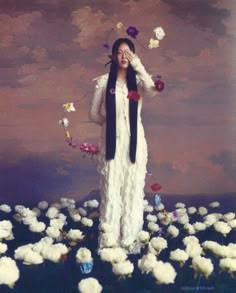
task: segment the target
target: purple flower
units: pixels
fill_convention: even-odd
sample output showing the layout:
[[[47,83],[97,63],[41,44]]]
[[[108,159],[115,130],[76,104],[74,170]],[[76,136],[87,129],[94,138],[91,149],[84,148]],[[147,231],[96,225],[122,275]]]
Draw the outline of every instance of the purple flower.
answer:
[[[161,75],[157,74],[156,76],[157,78],[161,78]]]
[[[111,94],[115,94],[115,89],[113,88],[111,88],[110,91]]]
[[[126,31],[129,36],[133,38],[137,38],[135,37],[137,36],[139,32],[136,28],[137,27],[129,26],[127,30]]]
[[[163,230],[163,228],[160,228],[158,231],[158,236],[162,236]]]
[[[106,51],[108,51],[110,47],[108,43],[104,43],[103,45],[103,49]]]

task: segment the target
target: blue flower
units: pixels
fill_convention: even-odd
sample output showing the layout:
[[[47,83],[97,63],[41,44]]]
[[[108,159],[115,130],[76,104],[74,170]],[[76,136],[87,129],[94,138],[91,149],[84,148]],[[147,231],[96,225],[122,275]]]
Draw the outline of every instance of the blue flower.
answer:
[[[133,38],[137,38],[135,37],[137,36],[139,32],[136,28],[137,27],[129,26],[127,30],[126,31],[129,36]]]

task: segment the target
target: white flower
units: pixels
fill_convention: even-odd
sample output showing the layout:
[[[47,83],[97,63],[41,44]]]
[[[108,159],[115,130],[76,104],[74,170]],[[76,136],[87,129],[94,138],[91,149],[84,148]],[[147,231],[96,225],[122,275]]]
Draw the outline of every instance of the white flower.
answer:
[[[45,223],[43,222],[37,222],[35,223],[31,223],[33,224],[29,225],[29,230],[32,232],[40,233],[44,231],[46,227]]]
[[[206,241],[202,243],[202,248],[203,246],[204,250],[209,250],[216,255],[220,257],[227,257],[229,255],[229,251],[227,246],[220,245],[219,243],[212,241]]]
[[[114,247],[116,248],[105,248],[101,249],[100,254],[101,259],[104,261],[114,263],[118,262],[122,262],[126,260],[127,259],[127,255],[125,250],[124,249],[119,247]]]
[[[63,226],[65,225],[65,221],[58,218],[52,218],[54,219],[50,219],[50,226],[56,228],[60,230],[62,230]]]
[[[200,256],[202,254],[203,250],[200,244],[194,243],[195,242],[187,244],[185,251],[186,251],[186,252],[189,256],[189,257],[193,258],[197,256]]]
[[[30,252],[32,250],[33,244],[26,244],[28,245],[23,245],[17,248],[14,253],[14,258],[16,259],[23,260],[25,258],[26,254]]]
[[[156,212],[157,211],[161,211],[164,210],[165,207],[164,206],[162,202],[160,205],[155,207]]]
[[[219,263],[219,267],[223,270],[229,272],[227,273],[232,273],[236,271],[236,263],[235,259],[229,258],[225,258],[221,259]]]
[[[199,222],[195,222],[193,225],[194,229],[197,231],[204,231],[206,229],[206,225],[203,223]]]
[[[228,222],[234,219],[235,217],[235,213],[231,212],[224,214],[223,217],[224,221]]]
[[[42,254],[43,258],[51,261],[56,263],[60,261],[62,255],[67,253],[68,252],[68,248],[63,244],[62,243],[58,243],[51,246],[47,246],[43,247],[41,254]]]
[[[208,215],[204,217],[204,224],[208,227],[212,226],[212,225],[218,221],[216,214],[208,214]]]
[[[12,233],[12,224],[11,222],[7,220],[2,220],[4,221],[0,221],[0,240],[3,239],[8,239],[8,237],[10,237]]]
[[[81,222],[84,226],[91,227],[93,226],[93,220],[86,217],[83,217],[81,220]]]
[[[78,210],[81,216],[83,216],[83,217],[87,216],[87,212],[84,208],[80,207],[79,209],[78,207]]]
[[[63,127],[68,127],[69,123],[69,120],[68,119],[64,117],[64,119],[63,117],[60,121],[59,119],[59,124],[65,126]]]
[[[188,214],[192,215],[192,214],[196,213],[197,209],[194,207],[189,207],[188,210]]]
[[[209,205],[210,207],[215,208],[220,206],[220,203],[216,201],[215,202],[211,202]]]
[[[148,255],[143,255],[143,257],[142,258],[138,260],[138,266],[142,273],[147,273],[151,272],[157,263],[157,260],[155,255],[151,253],[146,254]]]
[[[181,267],[186,261],[189,257],[189,256],[185,251],[180,249],[176,249],[176,250],[170,252],[170,259],[176,261],[177,261],[180,263]]]
[[[154,209],[153,206],[149,205],[147,205],[144,207],[144,211],[149,213],[153,212]]]
[[[74,106],[74,103],[72,102],[68,102],[70,103],[63,104],[63,106],[61,107],[63,107],[65,111],[70,112],[75,111],[76,110]]]
[[[98,293],[102,292],[102,287],[98,281],[97,280],[97,279],[90,277],[91,278],[87,278],[80,281],[78,285],[78,288],[81,293]]]
[[[198,214],[202,216],[206,215],[208,212],[208,210],[204,207],[199,207],[198,210]]]
[[[148,205],[148,203],[149,205],[148,200],[144,199],[143,201],[143,205],[144,207]]]
[[[80,263],[92,262],[93,260],[91,253],[92,252],[88,249],[84,247],[82,247],[77,251],[76,258],[77,262]]]
[[[177,219],[178,223],[179,223],[183,225],[184,225],[189,222],[189,219],[188,214],[184,214],[180,216],[178,216],[178,221]]]
[[[40,202],[39,202],[37,206],[38,206],[39,209],[46,210],[48,207],[48,202],[46,201],[42,201]]]
[[[25,255],[23,260],[25,265],[26,264],[29,265],[34,264],[34,265],[43,263],[43,259],[41,255],[37,252],[30,250],[25,254]]]
[[[76,241],[77,240],[82,240],[84,237],[83,232],[78,229],[70,229],[67,234],[68,235],[66,235],[68,239]]]
[[[179,202],[175,204],[175,208],[177,209],[181,209],[185,208],[185,204],[180,202]]]
[[[0,284],[4,284],[10,286],[8,287],[13,288],[15,283],[19,278],[20,273],[15,261],[9,257],[4,257],[0,258]]]
[[[148,225],[148,229],[152,232],[157,232],[159,229],[160,228],[158,224],[151,222],[149,222]]]
[[[183,238],[182,242],[183,242],[186,247],[187,245],[192,243],[199,244],[199,241],[197,237],[193,236],[187,236]]]
[[[46,217],[47,217],[51,219],[56,218],[58,216],[59,212],[59,210],[55,207],[51,207],[47,210]]]
[[[176,276],[176,272],[172,265],[169,263],[165,263],[161,261],[157,261],[157,263],[154,268],[152,272],[154,276],[158,283],[163,284],[167,284],[174,283],[175,278]]]
[[[157,216],[149,214],[146,216],[147,221],[152,222],[156,222],[157,220]]]
[[[184,228],[187,232],[189,234],[195,234],[196,232],[192,224],[188,223],[187,222],[184,226]]]
[[[231,230],[231,228],[227,223],[220,221],[216,222],[214,225],[214,229],[218,232],[224,235],[225,237]]]
[[[122,261],[117,263],[113,263],[113,267],[112,269],[114,274],[118,275],[119,276],[124,276],[131,275],[134,269],[134,265],[128,260],[124,260],[126,261]]]
[[[150,238],[150,236],[149,232],[145,231],[144,232],[143,230],[138,233],[138,238],[140,242],[144,244],[148,242]]]
[[[212,272],[213,272],[214,268],[212,263],[211,260],[200,256],[197,256],[192,259],[192,266],[196,273],[199,274],[203,274],[207,279]]]
[[[177,229],[174,225],[170,225],[167,230],[167,231],[171,237],[175,238],[176,237],[179,235],[179,229]]]
[[[149,252],[154,253],[152,254],[160,253],[162,250],[167,248],[167,242],[164,238],[160,237],[153,237],[149,243],[148,248]]]
[[[10,206],[6,204],[2,204],[1,206],[0,204],[0,211],[2,211],[6,213],[10,213],[11,211],[11,207]]]
[[[54,227],[50,227],[50,225],[46,230],[47,237],[48,236],[52,238],[56,238],[55,239],[59,237],[61,233],[59,229]]]
[[[228,224],[232,229],[236,229],[236,219],[234,219],[230,221],[229,220]]]
[[[89,208],[98,208],[99,206],[99,202],[95,199],[87,201],[82,205],[86,208],[88,207]]]
[[[164,38],[165,34],[165,33],[162,27],[156,27],[154,30],[154,34],[155,34],[157,39],[160,40],[162,40]]]
[[[70,213],[70,215],[71,219],[75,222],[79,222],[81,219],[81,215],[76,211],[77,212]]]
[[[158,40],[151,38],[149,41],[149,46],[148,44],[149,49],[158,48],[159,46],[159,40]]]
[[[5,253],[7,250],[8,249],[7,244],[3,243],[0,242],[0,255]]]

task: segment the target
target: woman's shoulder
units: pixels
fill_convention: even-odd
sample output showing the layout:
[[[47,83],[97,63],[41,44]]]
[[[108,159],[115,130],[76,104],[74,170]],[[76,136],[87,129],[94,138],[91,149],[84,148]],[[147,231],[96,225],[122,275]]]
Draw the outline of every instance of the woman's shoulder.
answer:
[[[96,81],[97,83],[96,87],[99,88],[104,86],[105,85],[106,85],[108,78],[109,74],[107,73],[104,74],[93,79],[93,81]]]

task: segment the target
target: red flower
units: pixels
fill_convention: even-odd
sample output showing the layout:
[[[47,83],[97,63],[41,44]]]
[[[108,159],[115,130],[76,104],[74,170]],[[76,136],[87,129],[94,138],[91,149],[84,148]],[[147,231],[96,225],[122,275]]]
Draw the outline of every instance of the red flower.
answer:
[[[159,183],[155,183],[151,185],[152,192],[153,191],[157,191],[161,189],[162,187]]]
[[[156,80],[155,83],[156,90],[160,92],[164,89],[164,82],[163,82],[160,80]]]
[[[130,92],[129,90],[128,97],[127,95],[128,99],[133,100],[137,102],[140,98],[141,97],[139,93],[138,95],[138,92],[131,90]]]

